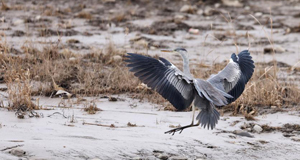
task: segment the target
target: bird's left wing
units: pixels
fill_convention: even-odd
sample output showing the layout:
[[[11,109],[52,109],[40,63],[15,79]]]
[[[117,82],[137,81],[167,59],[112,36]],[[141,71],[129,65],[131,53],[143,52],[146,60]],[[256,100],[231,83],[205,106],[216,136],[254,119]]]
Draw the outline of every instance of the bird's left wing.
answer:
[[[220,90],[224,91],[232,96],[234,98],[227,98],[228,104],[234,101],[241,95],[244,90],[245,86],[249,80],[251,78],[254,71],[255,66],[249,51],[248,50],[244,50],[237,55],[233,53],[231,57],[230,61],[224,69],[217,74],[210,77],[207,81]]]
[[[127,58],[125,61],[129,63],[127,66],[129,67],[131,72],[134,72],[134,75],[140,79],[144,83],[149,87],[154,90],[155,90],[172,104],[175,108],[179,110],[183,110],[191,105],[194,98],[195,91],[192,82],[194,81],[189,77],[184,75],[180,70],[167,60],[161,57],[158,59],[153,58],[133,53],[128,53]]]

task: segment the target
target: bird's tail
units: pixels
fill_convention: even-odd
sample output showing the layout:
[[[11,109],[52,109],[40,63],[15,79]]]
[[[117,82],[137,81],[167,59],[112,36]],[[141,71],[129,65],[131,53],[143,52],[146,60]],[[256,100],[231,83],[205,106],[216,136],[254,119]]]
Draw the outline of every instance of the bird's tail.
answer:
[[[199,108],[201,109],[200,113],[198,114],[196,118],[200,123],[201,126],[205,128],[206,128],[207,125],[208,130],[209,129],[213,129],[216,125],[217,124],[219,119],[220,119],[220,114],[216,109],[213,103],[204,98],[197,96],[194,102],[194,105]]]

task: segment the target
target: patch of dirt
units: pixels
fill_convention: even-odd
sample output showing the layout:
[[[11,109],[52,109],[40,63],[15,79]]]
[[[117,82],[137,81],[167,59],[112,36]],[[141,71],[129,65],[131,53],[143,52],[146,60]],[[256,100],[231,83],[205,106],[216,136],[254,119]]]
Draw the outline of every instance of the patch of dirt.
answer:
[[[57,31],[50,29],[41,29],[40,31],[39,29],[39,34],[37,35],[41,37],[54,36],[74,36],[78,34],[79,32],[72,29],[60,30],[55,30]]]

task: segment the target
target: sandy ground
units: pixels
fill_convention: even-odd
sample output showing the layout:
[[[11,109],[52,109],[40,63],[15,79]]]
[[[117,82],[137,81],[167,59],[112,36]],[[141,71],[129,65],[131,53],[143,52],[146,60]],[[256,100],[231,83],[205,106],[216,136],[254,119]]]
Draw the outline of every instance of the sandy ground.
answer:
[[[192,112],[181,112],[159,111],[160,106],[147,103],[143,103],[124,97],[124,101],[111,102],[106,99],[95,98],[96,105],[103,110],[94,115],[89,115],[83,111],[83,105],[75,105],[71,108],[59,108],[50,106],[57,106],[61,99],[59,98],[45,98],[41,99],[41,104],[54,110],[40,110],[36,112],[43,114],[44,118],[35,118],[19,119],[15,117],[14,112],[9,112],[4,109],[0,109],[0,122],[1,126],[0,131],[0,150],[17,145],[21,145],[20,149],[24,150],[27,153],[21,158],[26,159],[122,159],[154,159],[161,154],[165,154],[170,158],[179,157],[193,159],[288,159],[298,159],[300,155],[300,147],[299,142],[293,141],[294,136],[290,137],[285,137],[282,132],[262,133],[250,133],[253,138],[233,134],[232,132],[236,130],[241,130],[240,127],[246,124],[251,123],[260,125],[267,124],[270,126],[279,127],[285,124],[300,124],[299,112],[293,111],[258,116],[256,121],[247,121],[242,117],[222,116],[215,130],[207,130],[200,127],[185,130],[180,134],[171,135],[163,133],[170,129],[170,125],[185,125],[191,122]],[[0,159],[20,159],[8,153],[10,150],[0,152]],[[113,125],[116,127],[109,127],[90,125],[86,123],[106,125]],[[65,118],[60,114],[51,115],[56,112],[64,113],[67,118]],[[129,122],[137,125],[134,127],[128,126]],[[293,133],[295,135],[299,137],[299,133]]]

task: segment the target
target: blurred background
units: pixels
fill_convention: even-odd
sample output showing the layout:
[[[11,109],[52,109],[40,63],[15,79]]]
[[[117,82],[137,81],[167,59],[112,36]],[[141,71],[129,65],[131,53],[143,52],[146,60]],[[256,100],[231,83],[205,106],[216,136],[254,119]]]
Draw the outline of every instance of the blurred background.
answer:
[[[159,49],[166,48],[185,47],[190,53],[192,58],[203,61],[215,61],[220,62],[228,58],[228,54],[249,48],[253,54],[255,61],[268,62],[274,59],[294,66],[299,60],[299,46],[300,18],[299,1],[295,0],[282,1],[278,0],[261,1],[231,0],[214,0],[210,1],[202,0],[174,0],[154,1],[146,0],[102,0],[72,1],[52,0],[35,1],[3,0],[1,8],[1,32],[7,42],[14,48],[14,52],[22,52],[21,46],[29,41],[34,42],[38,47],[59,41],[70,51],[83,54],[94,48],[103,48],[109,43],[113,43],[118,48],[133,52],[146,52],[150,54],[160,54]]]

